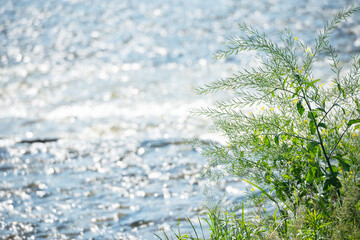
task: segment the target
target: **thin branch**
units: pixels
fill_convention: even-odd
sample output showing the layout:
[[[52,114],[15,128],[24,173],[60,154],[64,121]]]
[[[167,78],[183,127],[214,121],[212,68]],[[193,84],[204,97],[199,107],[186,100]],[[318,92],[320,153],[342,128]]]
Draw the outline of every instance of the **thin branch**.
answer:
[[[339,95],[336,100],[335,100],[333,104],[325,114],[321,120],[320,119],[319,124],[323,121],[328,114],[332,109],[334,107],[337,105],[337,102],[341,95],[340,93]]]
[[[336,144],[331,151],[329,155],[329,159],[330,158],[338,145],[341,141],[344,135],[351,126],[352,125],[348,125],[347,127],[341,135]]]
[[[330,162],[329,158],[326,152],[322,139],[319,129],[318,125],[314,116],[313,111],[310,104],[306,98],[305,97],[305,101],[309,109],[312,119],[314,122],[316,130],[320,144],[322,150],[325,158],[330,170],[331,174],[333,174],[333,171],[332,166]],[[302,89],[301,90],[304,94],[304,90]]]

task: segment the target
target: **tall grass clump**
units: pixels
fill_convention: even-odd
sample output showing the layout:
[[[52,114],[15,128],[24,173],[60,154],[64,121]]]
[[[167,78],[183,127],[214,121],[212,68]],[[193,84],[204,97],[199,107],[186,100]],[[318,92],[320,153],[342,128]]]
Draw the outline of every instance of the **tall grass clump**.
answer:
[[[343,72],[343,66],[334,48],[329,41],[329,37],[337,26],[352,14],[360,10],[359,6],[352,6],[337,13],[333,19],[327,22],[316,38],[312,47],[308,46],[288,29],[281,31],[280,36],[281,43],[277,44],[258,31],[246,25],[240,25],[243,35],[229,39],[224,50],[218,52],[217,59],[223,59],[248,51],[256,51],[262,63],[256,68],[242,70],[229,77],[213,82],[198,89],[198,94],[208,94],[225,90],[234,91],[236,97],[228,101],[219,102],[215,107],[197,109],[195,113],[210,117],[213,121],[215,130],[227,138],[228,143],[224,145],[198,142],[208,160],[207,173],[218,174],[213,170],[219,165],[226,169],[226,173],[241,178],[261,193],[254,197],[255,211],[249,215],[244,214],[244,209],[239,209],[230,214],[217,208],[208,210],[206,229],[210,229],[210,239],[360,239],[360,140],[359,136],[360,120],[360,58],[354,55],[349,70]],[[319,79],[313,71],[313,65],[322,55],[329,58],[331,70],[334,76],[330,79]],[[203,239],[195,234],[189,234],[180,239]],[[268,213],[264,208],[271,204],[275,210]],[[245,111],[250,107],[256,110],[252,112]]]

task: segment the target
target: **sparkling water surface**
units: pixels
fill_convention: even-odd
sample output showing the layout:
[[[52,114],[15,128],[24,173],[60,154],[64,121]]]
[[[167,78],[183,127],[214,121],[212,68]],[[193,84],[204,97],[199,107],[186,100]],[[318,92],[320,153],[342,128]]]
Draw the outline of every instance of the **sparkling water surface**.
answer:
[[[211,138],[208,134],[209,120],[192,116],[188,110],[192,107],[209,105],[217,99],[229,96],[223,93],[214,96],[195,96],[194,89],[201,85],[225,76],[242,68],[256,65],[252,53],[246,53],[223,62],[215,62],[213,55],[227,37],[238,34],[237,23],[244,22],[266,32],[269,37],[276,37],[281,29],[290,26],[300,40],[310,43],[316,31],[320,29],[326,20],[341,8],[356,1],[329,1],[309,0],[305,1],[255,0],[175,0],[171,1],[159,0],[84,1],[36,0],[0,0],[0,234],[0,239],[156,239],[153,234],[176,226],[179,218],[183,230],[189,229],[184,217],[194,218],[200,214],[207,199],[203,192],[207,189],[227,195],[226,199],[236,201],[242,198],[248,186],[231,179],[210,183],[199,174],[206,161],[199,153],[183,140],[190,137]],[[360,52],[360,18],[358,13],[333,34],[332,41],[346,64],[352,54]],[[319,75],[325,79],[329,76],[325,59],[320,59],[317,69]]]

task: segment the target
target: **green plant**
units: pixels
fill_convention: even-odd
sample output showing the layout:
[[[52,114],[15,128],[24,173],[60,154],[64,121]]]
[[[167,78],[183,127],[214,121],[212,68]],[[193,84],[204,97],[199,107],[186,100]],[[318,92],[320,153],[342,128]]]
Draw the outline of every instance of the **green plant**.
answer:
[[[360,185],[357,185],[353,183],[346,186],[346,190],[344,193],[343,205],[336,209],[334,217],[334,223],[333,230],[332,239],[346,239],[351,240],[360,239]]]
[[[352,6],[341,11],[321,30],[312,47],[308,46],[288,29],[281,32],[280,37],[281,42],[277,44],[256,30],[245,25],[240,26],[244,36],[231,38],[226,44],[227,48],[216,55],[220,59],[249,50],[257,51],[262,63],[260,67],[249,70],[245,69],[229,77],[209,84],[199,89],[198,94],[206,94],[221,90],[231,90],[235,92],[235,98],[228,101],[219,102],[216,107],[196,109],[195,113],[211,117],[214,121],[214,129],[224,135],[228,141],[227,145],[194,140],[195,144],[200,145],[203,153],[208,159],[207,173],[217,177],[229,173],[242,179],[258,191],[249,198],[252,202],[253,212],[245,216],[244,203],[240,206],[241,214],[230,213],[218,204],[214,208],[207,207],[207,217],[199,220],[202,233],[204,229],[202,224],[205,220],[211,239],[360,239],[360,136],[360,57],[354,57],[350,69],[344,73],[342,64],[335,50],[329,43],[329,37],[338,24],[360,9],[356,6]],[[330,66],[334,75],[330,81],[316,78],[312,66],[320,56],[328,56],[331,62]],[[188,219],[192,227],[194,234],[173,233],[177,239],[205,239],[204,234],[200,237],[192,222]],[[276,209],[271,213],[266,211],[266,205],[271,205]],[[216,166],[225,166],[226,172],[218,172]],[[249,112],[247,107],[253,107],[253,111]],[[164,233],[166,240],[170,238]]]
[[[274,203],[281,216],[272,224],[278,233],[279,239],[297,236],[294,229],[310,238],[320,239],[332,220],[332,214],[335,209],[341,208],[344,194],[344,185],[349,179],[349,175],[358,182],[359,168],[360,89],[360,60],[355,56],[349,71],[345,74],[336,50],[329,44],[329,37],[338,24],[360,9],[360,7],[352,6],[341,11],[321,30],[312,47],[308,46],[288,29],[282,31],[280,37],[281,43],[277,44],[256,30],[241,24],[240,29],[244,32],[243,36],[230,38],[226,43],[227,48],[217,54],[217,59],[225,59],[231,55],[250,50],[257,51],[262,63],[260,67],[241,71],[229,77],[209,84],[199,89],[198,94],[206,94],[221,90],[234,90],[236,97],[228,101],[219,102],[216,107],[196,109],[195,113],[211,117],[214,121],[214,129],[226,136],[229,145],[224,146],[214,143],[202,143],[203,153],[208,159],[208,173],[213,173],[214,166],[221,165],[226,167],[227,172],[244,179],[258,189]],[[329,57],[334,75],[331,81],[317,79],[313,70],[313,65],[321,54]],[[297,220],[302,218],[303,228],[291,227]],[[254,107],[253,113],[245,110],[249,107]]]
[[[202,218],[203,219],[198,218],[199,223],[201,232],[195,228],[193,223],[188,217],[187,220],[190,225],[193,231],[192,233],[181,233],[180,226],[178,223],[178,232],[173,231],[173,236],[177,239],[192,239],[203,240],[208,239],[213,240],[221,240],[244,239],[252,240],[253,239],[262,239],[261,237],[264,230],[257,224],[245,218],[245,214],[244,205],[242,205],[241,216],[237,216],[235,212],[230,212],[221,207],[220,202],[211,207],[206,206],[206,217]],[[171,236],[170,236],[165,232],[163,232],[164,240],[175,239]],[[203,224],[205,224],[207,232],[209,236],[208,238],[205,237],[204,233]],[[159,239],[163,239],[160,236],[155,234]]]

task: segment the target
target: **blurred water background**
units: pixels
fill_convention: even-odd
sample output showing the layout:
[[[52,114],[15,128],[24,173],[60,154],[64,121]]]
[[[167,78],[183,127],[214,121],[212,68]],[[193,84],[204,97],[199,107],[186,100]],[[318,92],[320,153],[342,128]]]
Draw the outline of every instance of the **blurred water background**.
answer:
[[[267,0],[174,0],[170,1],[160,0],[66,0],[0,0],[0,239],[155,239],[153,233],[176,225],[179,217],[182,225],[185,217],[194,217],[203,211],[205,185],[227,195],[226,200],[234,201],[242,198],[248,186],[229,179],[210,184],[206,179],[199,178],[199,171],[206,162],[195,149],[184,142],[182,138],[195,137],[208,139],[209,120],[194,117],[188,112],[189,107],[209,105],[216,100],[211,96],[194,96],[194,89],[203,84],[225,76],[237,70],[256,64],[251,53],[220,62],[213,61],[213,55],[227,37],[239,34],[237,23],[244,22],[266,32],[270,37],[277,36],[281,28],[291,27],[300,40],[310,43],[325,21],[340,9],[356,1],[340,0],[336,1],[314,0],[295,1]],[[346,64],[352,53],[360,53],[360,18],[358,13],[334,33],[332,40]],[[325,57],[317,66],[318,75],[325,79],[329,76]],[[228,97],[223,94],[217,97]]]

